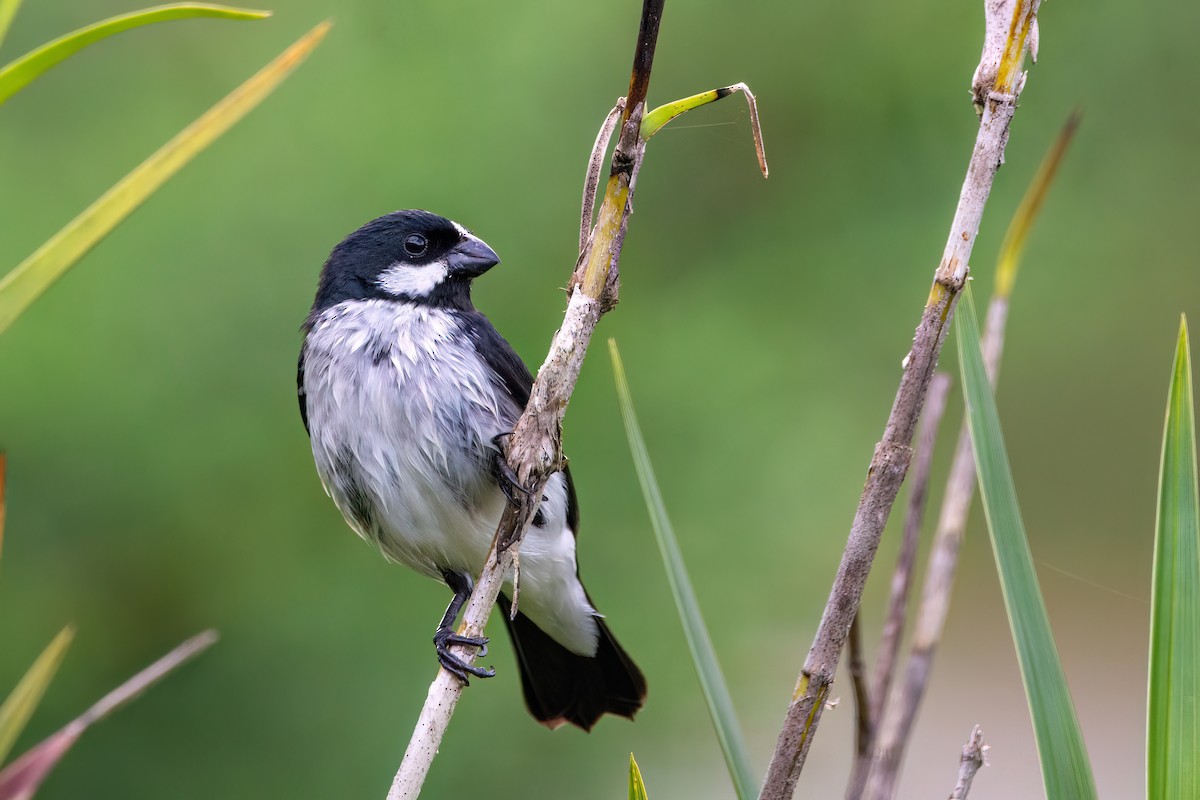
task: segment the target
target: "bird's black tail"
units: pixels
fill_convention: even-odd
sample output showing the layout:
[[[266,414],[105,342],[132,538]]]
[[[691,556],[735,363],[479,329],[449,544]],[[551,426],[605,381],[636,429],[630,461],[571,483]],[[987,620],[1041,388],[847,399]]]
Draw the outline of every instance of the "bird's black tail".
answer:
[[[599,644],[595,656],[588,657],[575,654],[554,640],[520,612],[510,621],[511,602],[502,594],[498,599],[517,655],[526,703],[531,714],[540,722],[553,729],[567,722],[589,731],[604,713],[610,713],[630,718],[642,707],[646,693],[646,684],[642,673],[617,642],[601,618],[595,618],[599,629]]]

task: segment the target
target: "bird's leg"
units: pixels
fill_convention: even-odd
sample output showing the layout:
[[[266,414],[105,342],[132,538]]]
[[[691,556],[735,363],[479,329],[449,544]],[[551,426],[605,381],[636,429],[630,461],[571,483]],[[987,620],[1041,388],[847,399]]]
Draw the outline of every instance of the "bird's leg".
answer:
[[[519,507],[520,503],[515,493],[518,491],[527,496],[531,493],[526,487],[522,485],[518,476],[512,469],[507,460],[505,450],[501,443],[502,439],[512,436],[514,432],[508,431],[496,435],[490,440],[494,447],[493,454],[492,469],[494,477],[509,503],[515,507]]]
[[[473,588],[471,578],[467,574],[442,570],[442,577],[454,594],[438,627],[433,638],[438,660],[441,666],[462,681],[464,685],[469,685],[468,674],[483,678],[495,676],[495,669],[477,667],[465,662],[448,650],[451,645],[466,645],[480,648],[480,657],[487,655],[488,638],[462,636],[454,632],[454,623],[460,611],[469,598]]]

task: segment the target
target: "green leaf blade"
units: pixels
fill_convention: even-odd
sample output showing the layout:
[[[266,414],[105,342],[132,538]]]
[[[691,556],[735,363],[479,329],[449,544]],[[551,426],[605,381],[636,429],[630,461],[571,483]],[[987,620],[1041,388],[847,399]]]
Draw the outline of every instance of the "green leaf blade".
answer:
[[[21,4],[21,0],[0,0],[0,45],[2,45],[12,21]]]
[[[636,415],[622,363],[615,341],[610,339],[609,344],[620,405],[630,447],[672,593],[682,624],[694,667],[737,795],[742,800],[757,798],[757,782],[754,778],[743,734],[736,717],[731,697],[703,619],[680,549],[662,499]]]
[[[270,16],[270,12],[242,9],[203,3],[182,3],[155,7],[113,17],[69,33],[34,50],[0,68],[0,105],[39,76],[81,50],[112,35],[154,23],[190,18],[205,17],[238,20],[257,20]],[[3,13],[8,9],[0,5],[0,24],[4,24]],[[15,13],[15,4],[11,12]]]
[[[1159,485],[1153,577],[1148,693],[1147,753],[1147,797],[1153,800],[1200,796],[1200,646],[1200,501],[1198,497],[1194,401],[1186,318],[1181,323],[1170,386],[1163,441]]]
[[[45,290],[178,171],[266,98],[318,45],[329,29],[331,23],[325,22],[317,26],[260,71],[215,105],[131,172],[24,261],[0,280],[0,333],[4,332]]]
[[[628,800],[648,800],[648,796],[644,782],[637,763],[631,752],[630,757],[628,793]]]
[[[44,650],[0,707],[0,764],[2,764],[36,708],[57,671],[73,638],[73,629],[69,627],[61,631]]]
[[[1046,794],[1051,799],[1087,800],[1097,796],[1091,766],[1052,634],[1021,515],[996,405],[985,370],[972,294],[969,284],[956,316],[960,363],[971,440],[975,455],[980,491],[1033,725]]]

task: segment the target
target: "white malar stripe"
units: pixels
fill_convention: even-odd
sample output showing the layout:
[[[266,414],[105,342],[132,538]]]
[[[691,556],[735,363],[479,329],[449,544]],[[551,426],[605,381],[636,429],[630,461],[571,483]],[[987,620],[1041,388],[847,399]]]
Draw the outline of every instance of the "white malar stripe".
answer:
[[[419,266],[397,262],[381,273],[378,282],[382,289],[392,295],[404,295],[410,297],[425,297],[444,281],[449,271],[448,265],[442,261],[436,261],[429,264]]]

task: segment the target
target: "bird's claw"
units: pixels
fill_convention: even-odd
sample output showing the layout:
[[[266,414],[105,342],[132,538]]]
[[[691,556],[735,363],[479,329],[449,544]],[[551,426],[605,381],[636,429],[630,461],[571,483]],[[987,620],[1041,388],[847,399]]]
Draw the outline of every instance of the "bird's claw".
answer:
[[[472,637],[462,636],[447,629],[438,631],[435,635],[433,640],[439,663],[446,670],[457,677],[465,686],[469,685],[468,674],[482,678],[490,678],[496,674],[494,669],[478,667],[469,664],[450,652],[449,647],[453,645],[461,645],[479,647],[479,657],[487,656],[489,639],[485,637]]]
[[[516,491],[528,497],[532,492],[521,483],[519,477],[509,464],[501,441],[504,438],[512,436],[513,432],[503,432],[492,437],[491,441],[495,448],[493,452],[493,464],[495,476],[499,486],[511,506],[520,507],[520,502],[516,495]]]

